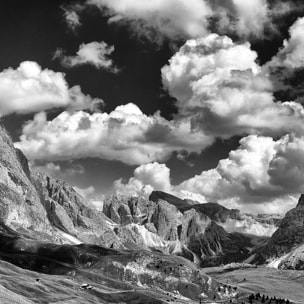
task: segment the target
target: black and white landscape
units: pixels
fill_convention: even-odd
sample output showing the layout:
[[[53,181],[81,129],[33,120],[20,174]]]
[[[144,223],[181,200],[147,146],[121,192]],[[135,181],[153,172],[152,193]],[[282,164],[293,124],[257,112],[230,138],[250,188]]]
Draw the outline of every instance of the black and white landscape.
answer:
[[[299,0],[59,0],[5,0],[1,2],[0,19],[0,304],[52,303],[56,304],[89,303],[267,303],[276,304],[304,304],[304,3]]]

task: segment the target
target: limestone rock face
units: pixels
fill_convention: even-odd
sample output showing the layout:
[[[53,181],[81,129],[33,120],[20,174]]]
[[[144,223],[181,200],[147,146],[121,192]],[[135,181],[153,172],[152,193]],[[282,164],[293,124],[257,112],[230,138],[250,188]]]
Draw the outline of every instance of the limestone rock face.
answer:
[[[249,254],[249,248],[253,247],[251,237],[238,233],[227,233],[225,229],[209,218],[207,215],[192,208],[183,214],[180,238],[181,242],[193,253],[196,260],[201,266],[210,266],[239,261],[243,261]]]
[[[197,210],[206,215],[211,219],[216,222],[223,223],[230,219],[238,220],[241,219],[240,215],[240,211],[237,209],[229,209],[219,204],[215,203],[206,203],[204,204],[197,204],[191,207]]]
[[[297,206],[297,208],[299,208],[304,207],[304,194],[302,194],[299,199]]]
[[[132,201],[132,202],[125,198],[113,196],[107,199],[106,199],[103,205],[103,213],[117,224],[123,224],[121,225],[129,224],[134,222],[133,215],[135,218],[137,214],[137,210],[136,203]]]
[[[101,212],[92,207],[66,182],[38,173],[31,174],[27,160],[22,151],[15,149],[10,137],[4,128],[0,124],[0,220],[6,227],[22,231],[21,233],[37,237],[41,240],[46,240],[58,243],[73,242],[71,243],[87,242],[117,248],[122,246],[108,221],[107,217]]]
[[[190,200],[183,199],[185,200],[183,200],[173,195],[169,194],[165,192],[159,191],[153,191],[150,196],[149,199],[149,200],[157,203],[160,199],[161,200],[165,201],[175,206],[178,210],[183,211],[190,208],[192,206],[198,203]]]
[[[286,213],[285,217],[281,221],[279,227],[264,247],[257,252],[254,260],[260,263],[270,262],[270,266],[274,266],[282,269],[286,268],[299,269],[304,269],[304,256],[303,252],[304,240],[304,197],[302,194],[298,202],[297,206],[293,209]]]
[[[175,206],[170,204],[163,200],[161,200],[156,204],[152,206],[154,207],[149,210],[148,221],[153,224],[157,232],[157,234],[165,240],[174,241],[178,239],[178,233],[177,228],[180,223],[180,219],[182,215]]]
[[[245,233],[260,236],[266,236],[270,237],[276,230],[281,219],[280,215],[266,215],[262,214],[258,215],[247,214],[243,214],[237,209],[229,209],[217,203],[212,202],[201,204],[195,201],[187,199],[181,199],[173,195],[160,191],[153,191],[149,197],[150,201],[157,202],[163,200],[177,207],[178,211],[184,212],[188,210],[193,209],[208,216],[212,220],[229,232],[234,232]]]
[[[37,231],[50,233],[51,229],[51,226],[47,218],[46,211],[40,201],[39,195],[31,182],[27,160],[21,151],[15,149],[11,140],[5,129],[0,124],[0,215],[1,221],[9,227],[16,229],[21,228],[30,229],[34,229]]]
[[[124,226],[120,226],[115,229],[115,232],[120,241],[125,248],[132,249],[148,249],[146,246],[144,238],[141,234],[137,226],[135,225],[122,225]]]
[[[117,248],[121,246],[119,241],[111,226],[107,223],[107,219],[105,215],[89,205],[69,184],[61,180],[50,177],[41,173],[37,173],[33,175],[33,179],[40,195],[40,198],[47,212],[47,216],[52,225],[69,234],[73,235],[81,241],[91,243]]]
[[[277,231],[274,233],[269,242],[269,244],[275,246],[278,253],[285,252],[289,250],[295,246],[304,243],[304,205],[299,203],[296,208],[293,209],[286,213],[285,217],[283,218]],[[301,203],[301,198],[300,201]]]
[[[208,266],[218,265],[224,263],[242,261],[248,257],[250,248],[254,246],[251,237],[238,233],[227,233],[224,228],[217,224],[213,219],[219,220],[225,218],[225,215],[238,217],[239,211],[230,210],[217,204],[207,204],[203,207],[195,203],[182,200],[172,195],[157,191],[152,193],[149,200],[137,198],[127,199],[129,198],[110,197],[104,204],[104,211],[106,215],[118,225],[115,229],[116,234],[124,245],[129,248],[136,248],[141,247],[147,249],[156,249],[168,254],[172,253],[183,256],[199,265]],[[135,225],[135,218],[138,220]]]

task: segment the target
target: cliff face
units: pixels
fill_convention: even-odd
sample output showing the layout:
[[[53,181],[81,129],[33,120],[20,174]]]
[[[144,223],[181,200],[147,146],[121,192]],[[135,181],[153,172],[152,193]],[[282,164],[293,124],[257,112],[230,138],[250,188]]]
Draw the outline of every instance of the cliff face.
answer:
[[[76,243],[87,242],[117,248],[122,246],[112,228],[108,223],[105,215],[93,208],[69,185],[65,182],[57,179],[52,178],[40,173],[31,174],[26,158],[20,150],[14,148],[12,141],[4,128],[0,124],[0,217],[1,221],[5,226],[32,236],[37,236],[41,240],[47,240],[58,243]]]
[[[26,158],[21,151],[15,149],[11,140],[5,129],[0,124],[0,217],[2,222],[9,227],[16,229],[21,228],[43,232],[50,233],[51,229],[51,225],[48,221],[46,211],[40,201],[39,195],[32,183]]]
[[[115,233],[107,221],[107,217],[101,212],[92,207],[67,183],[61,180],[50,177],[41,173],[33,174],[33,180],[40,197],[40,199],[47,213],[48,219],[53,226],[70,235],[74,236],[82,242],[103,245],[108,247],[117,248],[122,247]]]
[[[175,196],[162,191],[153,191],[150,196],[149,199],[149,200],[157,203],[160,199],[161,200],[168,202],[170,204],[175,206],[178,210],[183,212],[184,211],[188,209],[192,206],[196,204],[197,202],[191,200],[183,199],[183,200]]]
[[[116,232],[122,243],[129,248],[137,248],[156,249],[168,254],[174,254],[182,256],[202,266],[212,266],[231,262],[242,261],[248,257],[250,252],[250,248],[254,247],[252,237],[237,233],[227,233],[224,228],[217,224],[213,219],[223,218],[222,211],[225,215],[230,212],[229,210],[217,204],[211,204],[211,212],[207,205],[202,208],[197,204],[183,200],[163,192],[152,192],[149,200],[138,198],[110,197],[104,203],[104,213],[117,224]],[[238,212],[230,211],[237,217]]]
[[[217,203],[212,203],[212,202],[203,204],[187,199],[181,199],[177,197],[161,191],[153,191],[149,198],[152,201],[157,203],[161,200],[165,201],[175,206],[179,211],[184,212],[191,209],[194,209],[198,212],[204,214],[221,226],[228,232],[234,232],[245,233],[260,236],[271,236],[276,230],[280,221],[279,215],[259,215],[243,214],[237,209],[229,209]]]
[[[282,269],[290,268],[293,269],[304,269],[304,199],[304,195],[301,195],[297,205],[295,208],[286,213],[285,217],[281,221],[279,227],[264,247],[259,250],[255,255],[255,259],[261,263],[269,262],[269,266]]]

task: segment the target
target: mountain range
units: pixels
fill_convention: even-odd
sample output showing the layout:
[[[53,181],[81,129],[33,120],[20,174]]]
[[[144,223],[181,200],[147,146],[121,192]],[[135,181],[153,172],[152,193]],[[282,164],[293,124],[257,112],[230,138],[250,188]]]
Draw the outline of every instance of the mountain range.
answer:
[[[10,264],[46,275],[61,275],[73,278],[85,277],[98,282],[102,288],[113,288],[125,293],[125,297],[137,298],[131,303],[163,303],[161,298],[167,296],[178,298],[182,304],[183,299],[197,300],[202,298],[219,299],[235,298],[238,293],[231,287],[224,286],[204,273],[203,267],[242,262],[284,269],[304,269],[304,196],[301,197],[296,208],[288,212],[282,219],[278,216],[242,214],[238,209],[228,209],[214,202],[203,204],[191,200],[183,199],[161,191],[153,191],[149,198],[110,196],[104,200],[102,212],[98,210],[81,196],[66,182],[44,174],[31,172],[28,162],[22,151],[15,148],[10,137],[4,127],[0,125],[0,259],[6,261],[3,267],[11,267]],[[97,296],[99,303],[109,303],[109,294],[100,292]],[[119,303],[119,297],[110,301]]]

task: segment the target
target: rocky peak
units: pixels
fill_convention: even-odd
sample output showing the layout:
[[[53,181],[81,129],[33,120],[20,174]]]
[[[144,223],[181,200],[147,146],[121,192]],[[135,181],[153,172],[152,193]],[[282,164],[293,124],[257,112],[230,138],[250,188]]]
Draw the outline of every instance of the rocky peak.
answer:
[[[75,243],[86,242],[108,246],[117,247],[121,246],[117,237],[104,214],[98,211],[87,203],[69,184],[61,180],[53,178],[41,173],[31,174],[27,159],[21,151],[15,148],[10,137],[3,126],[0,125],[0,220],[6,227],[17,230],[32,236],[36,235],[41,240],[50,240],[57,243],[70,242]]]
[[[15,149],[11,139],[4,127],[0,124],[0,213],[1,219],[8,227],[15,228],[21,227],[27,229],[35,228],[36,231],[47,232],[51,231],[51,226],[47,219],[46,212],[42,204],[41,204],[39,196],[31,181],[27,160],[21,151]]]
[[[16,149],[16,154],[19,161],[21,165],[24,172],[28,178],[30,181],[31,179],[31,175],[29,167],[28,161],[26,157],[23,152],[19,149],[16,148],[15,151]]]
[[[284,263],[290,263],[284,258],[299,246],[303,246],[304,242],[304,198],[303,194],[302,194],[296,207],[287,212],[285,216],[281,221],[279,227],[266,244],[257,254],[259,260],[263,263],[267,261],[267,259],[272,259],[282,257],[281,266],[279,267],[285,268]],[[294,268],[299,267],[303,267],[302,261],[298,261],[300,265],[294,265]]]
[[[67,183],[59,179],[53,178],[41,173],[37,173],[33,175],[34,183],[40,195],[41,200],[47,212],[48,219],[52,224],[55,227],[75,237],[81,241],[90,243],[103,245],[116,248],[120,247],[120,243],[105,215],[97,210],[92,206]]]
[[[198,203],[190,200],[183,200],[173,195],[169,194],[165,192],[159,191],[153,191],[150,196],[149,199],[149,200],[157,203],[160,199],[161,200],[165,201],[173,205],[178,209],[181,211],[183,211],[190,208],[195,204],[197,204]]]
[[[177,228],[180,223],[180,218],[182,215],[175,206],[161,199],[155,206],[154,208],[150,210],[150,215],[147,217],[151,220],[149,222],[153,223],[159,236],[160,236],[165,240],[169,240],[173,241],[178,239],[178,233]]]
[[[135,197],[129,198],[114,195],[109,197],[104,201],[103,208],[103,213],[109,218],[115,222],[115,223],[124,225],[126,224],[135,223],[139,222],[140,211],[139,206],[140,199]]]
[[[229,209],[217,203],[211,202],[209,203],[201,204],[197,204],[191,207],[198,211],[207,215],[208,217],[217,222],[223,223],[229,219],[240,219],[240,211],[237,209]]]
[[[299,197],[298,203],[296,207],[299,208],[300,208],[304,207],[304,194],[301,194],[300,199]]]

